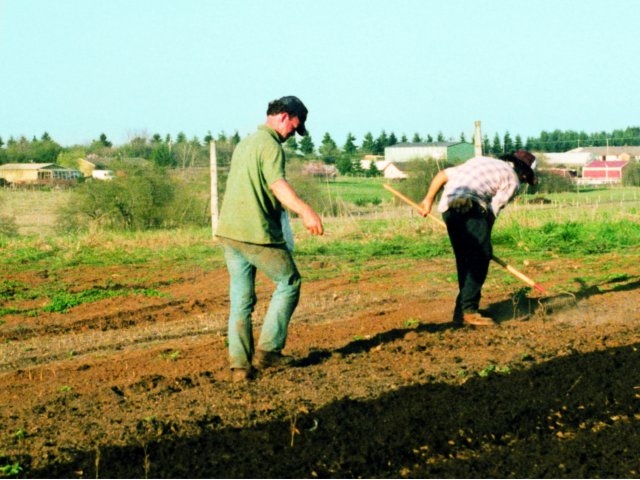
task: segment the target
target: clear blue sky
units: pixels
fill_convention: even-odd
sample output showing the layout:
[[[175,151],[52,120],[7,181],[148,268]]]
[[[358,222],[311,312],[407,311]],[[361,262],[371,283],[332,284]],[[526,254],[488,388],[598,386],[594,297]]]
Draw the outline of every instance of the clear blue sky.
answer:
[[[219,132],[249,134],[264,120],[268,101],[283,95],[297,94],[310,110],[307,126],[317,147],[327,131],[341,147],[350,131],[359,145],[367,131],[377,137],[382,131],[412,137],[414,133],[472,138],[474,121],[481,120],[484,135],[538,136],[542,130],[573,130],[591,133],[640,125],[640,64],[637,35],[640,20],[640,2],[633,0],[584,0],[580,3],[560,0],[399,0],[395,1],[355,0],[0,0],[0,138],[40,137],[46,130],[60,145],[87,144],[103,133],[117,145],[139,135],[184,133],[201,139],[209,130],[216,138]]]

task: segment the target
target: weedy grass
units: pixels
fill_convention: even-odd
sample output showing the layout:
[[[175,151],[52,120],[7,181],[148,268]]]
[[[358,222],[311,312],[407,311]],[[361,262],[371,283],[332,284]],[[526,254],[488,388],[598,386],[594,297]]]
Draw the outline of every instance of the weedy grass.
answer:
[[[77,305],[116,296],[133,294],[156,295],[153,271],[167,264],[181,271],[224,268],[223,251],[209,227],[133,232],[93,231],[81,234],[50,234],[0,235],[0,246],[4,254],[0,257],[0,315],[16,312],[10,301],[47,297],[46,311],[63,312]],[[640,189],[629,187],[545,195],[545,202],[534,201],[536,196],[520,196],[500,214],[495,224],[493,234],[494,253],[514,266],[531,261],[540,265],[551,258],[575,259],[586,267],[596,261],[599,253],[618,253],[629,266],[637,254],[640,243]],[[379,205],[323,218],[326,234],[320,237],[309,235],[299,219],[294,218],[292,226],[295,236],[294,255],[307,280],[330,278],[345,274],[357,281],[364,273],[391,264],[410,270],[414,259],[451,258],[451,249],[445,228],[428,218],[423,218],[406,205],[398,205],[381,186],[382,179],[348,179],[338,182],[326,182],[325,186],[338,201],[380,197],[383,201]],[[67,286],[55,281],[55,271],[82,266],[109,267],[119,265],[139,265],[149,269],[149,277],[127,285],[109,284],[74,293],[68,292]],[[29,286],[19,281],[17,276],[27,270],[38,272],[49,278],[44,286]],[[598,278],[621,270],[613,261],[607,266],[600,265],[596,272],[581,272],[583,279],[589,276],[598,282]],[[444,278],[455,281],[455,272],[444,272]]]
[[[19,462],[14,462],[12,463],[8,463],[4,465],[0,465],[0,477],[9,477],[18,476],[23,471],[23,467],[21,466]]]
[[[339,199],[345,202],[360,206],[364,206],[368,204],[377,205],[381,204],[387,195],[380,185],[387,180],[380,177],[373,178],[351,177],[341,177],[334,180],[331,180],[324,183],[325,193],[332,198]]]
[[[108,287],[106,288],[93,288],[76,293],[72,293],[63,291],[55,294],[48,305],[45,306],[41,309],[46,312],[64,313],[76,306],[86,303],[90,303],[109,298],[140,294],[146,296],[163,296],[163,293],[150,289],[132,289],[116,287],[114,291]]]

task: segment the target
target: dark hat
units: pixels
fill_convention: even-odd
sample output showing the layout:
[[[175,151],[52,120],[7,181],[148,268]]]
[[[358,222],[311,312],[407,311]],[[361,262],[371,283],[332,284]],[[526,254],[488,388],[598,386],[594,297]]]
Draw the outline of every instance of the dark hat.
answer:
[[[528,151],[521,149],[519,150],[518,150],[513,153],[514,157],[515,157],[529,166],[529,167],[534,168],[534,164],[536,159],[536,157]]]
[[[512,153],[503,155],[499,158],[512,164],[515,171],[519,179],[531,185],[535,185],[537,181],[534,170],[536,163],[536,157],[528,151],[520,149]]]
[[[298,117],[299,121],[299,125],[296,130],[299,135],[304,136],[308,133],[305,126],[305,122],[307,118],[308,110],[301,100],[295,96],[284,96],[278,100],[282,105],[282,110],[292,116]]]

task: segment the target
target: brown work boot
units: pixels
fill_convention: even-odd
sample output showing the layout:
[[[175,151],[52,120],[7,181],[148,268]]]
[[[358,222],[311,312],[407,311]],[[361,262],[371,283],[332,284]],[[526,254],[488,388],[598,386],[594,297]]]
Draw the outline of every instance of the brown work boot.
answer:
[[[477,326],[495,326],[496,324],[494,320],[488,317],[484,316],[478,312],[471,313],[464,313],[463,316],[462,322],[464,325]]]
[[[264,369],[272,367],[290,367],[294,362],[293,357],[285,355],[278,351],[271,351],[257,350],[254,357],[254,366],[259,369]]]
[[[254,379],[254,372],[252,368],[232,368],[231,371],[231,381],[234,383],[239,383],[249,381]]]

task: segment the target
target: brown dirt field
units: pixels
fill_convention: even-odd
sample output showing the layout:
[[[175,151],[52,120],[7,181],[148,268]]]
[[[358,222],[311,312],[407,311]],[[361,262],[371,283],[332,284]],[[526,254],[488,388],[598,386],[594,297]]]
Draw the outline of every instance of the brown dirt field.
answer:
[[[304,283],[301,302],[290,327],[286,352],[298,359],[291,369],[264,372],[250,384],[229,383],[224,332],[228,307],[226,270],[181,272],[170,265],[129,266],[18,274],[9,279],[31,285],[56,281],[81,289],[148,278],[166,296],[117,298],[74,307],[67,313],[4,316],[0,329],[0,467],[19,462],[22,477],[110,478],[171,477],[207,478],[418,477],[555,477],[640,477],[640,315],[637,308],[640,273],[637,250],[624,258],[606,254],[588,266],[606,280],[589,283],[576,260],[551,259],[545,264],[547,296],[519,287],[494,263],[484,292],[483,307],[500,322],[493,328],[454,328],[450,322],[455,285],[434,274],[453,271],[453,259],[374,263],[358,279],[348,276]],[[260,276],[259,301],[255,317],[257,330],[272,287]],[[576,287],[568,293],[555,290],[569,278]],[[298,260],[303,276],[322,263],[305,264]]]

